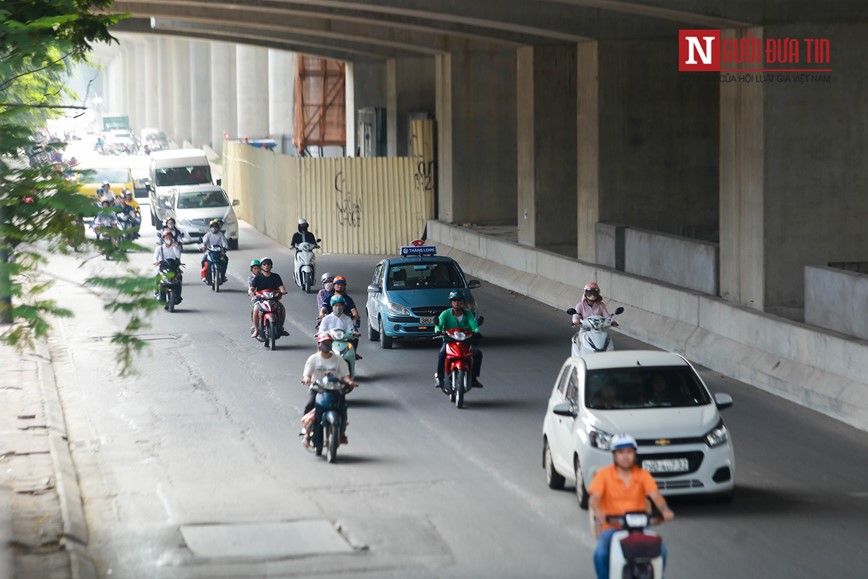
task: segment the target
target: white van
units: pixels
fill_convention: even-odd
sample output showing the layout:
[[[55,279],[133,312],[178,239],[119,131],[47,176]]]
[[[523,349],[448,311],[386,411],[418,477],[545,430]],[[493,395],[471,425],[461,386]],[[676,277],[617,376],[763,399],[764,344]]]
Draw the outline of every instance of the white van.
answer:
[[[169,215],[170,203],[176,187],[182,186],[208,184],[212,184],[210,165],[204,151],[197,149],[178,149],[174,150],[157,151],[150,154],[149,185],[149,198],[152,224],[159,227]]]

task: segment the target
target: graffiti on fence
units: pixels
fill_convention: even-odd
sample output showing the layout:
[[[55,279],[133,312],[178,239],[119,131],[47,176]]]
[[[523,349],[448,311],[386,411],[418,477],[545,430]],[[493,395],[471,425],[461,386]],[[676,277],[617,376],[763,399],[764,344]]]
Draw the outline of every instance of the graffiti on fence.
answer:
[[[357,200],[355,195],[349,189],[344,178],[342,170],[335,175],[334,184],[334,189],[337,197],[336,204],[339,225],[357,228],[361,226],[361,209],[360,199]]]

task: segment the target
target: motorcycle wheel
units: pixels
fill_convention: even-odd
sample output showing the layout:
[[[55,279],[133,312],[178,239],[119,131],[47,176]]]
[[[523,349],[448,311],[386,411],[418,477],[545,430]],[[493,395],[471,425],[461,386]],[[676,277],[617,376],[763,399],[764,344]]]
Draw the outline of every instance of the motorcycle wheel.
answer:
[[[340,443],[340,434],[338,425],[330,422],[327,428],[326,439],[327,443],[326,456],[328,462],[333,464],[336,460],[338,447]]]
[[[455,395],[455,400],[456,408],[460,409],[463,408],[466,383],[468,376],[466,371],[462,370],[458,370],[453,373],[454,380],[453,381],[453,391]]]
[[[212,284],[212,288],[214,292],[219,292],[219,277],[220,275],[218,267],[212,263],[210,268],[210,272]]]
[[[166,290],[166,301],[168,308],[169,313],[173,313],[175,309],[175,299],[172,290]]]
[[[276,346],[277,333],[276,324],[274,321],[268,323],[266,334],[266,346],[271,350],[275,350]]]
[[[321,456],[323,449],[323,445],[325,434],[323,431],[322,426],[316,424],[315,428],[319,435],[318,437],[314,436],[313,438],[317,438],[318,442],[315,446],[315,456]]]

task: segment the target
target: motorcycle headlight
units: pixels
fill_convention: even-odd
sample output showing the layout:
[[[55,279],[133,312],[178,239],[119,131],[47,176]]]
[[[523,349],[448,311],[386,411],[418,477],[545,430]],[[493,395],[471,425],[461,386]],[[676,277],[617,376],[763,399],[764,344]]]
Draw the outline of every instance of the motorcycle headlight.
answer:
[[[384,304],[388,313],[394,316],[409,316],[410,312],[403,306],[387,300]]]
[[[587,430],[589,437],[589,441],[592,447],[600,450],[607,451],[611,450],[611,441],[613,434],[603,431],[592,426],[588,426]]]
[[[728,431],[722,419],[721,419],[715,428],[705,435],[705,441],[711,449],[725,444],[728,440]]]

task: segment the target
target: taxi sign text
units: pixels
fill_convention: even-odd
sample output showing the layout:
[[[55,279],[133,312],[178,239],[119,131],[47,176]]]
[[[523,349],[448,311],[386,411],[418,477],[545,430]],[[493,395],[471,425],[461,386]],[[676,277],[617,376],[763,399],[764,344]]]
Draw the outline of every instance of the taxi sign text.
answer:
[[[412,256],[432,256],[436,255],[436,248],[433,246],[401,246],[401,257]]]

